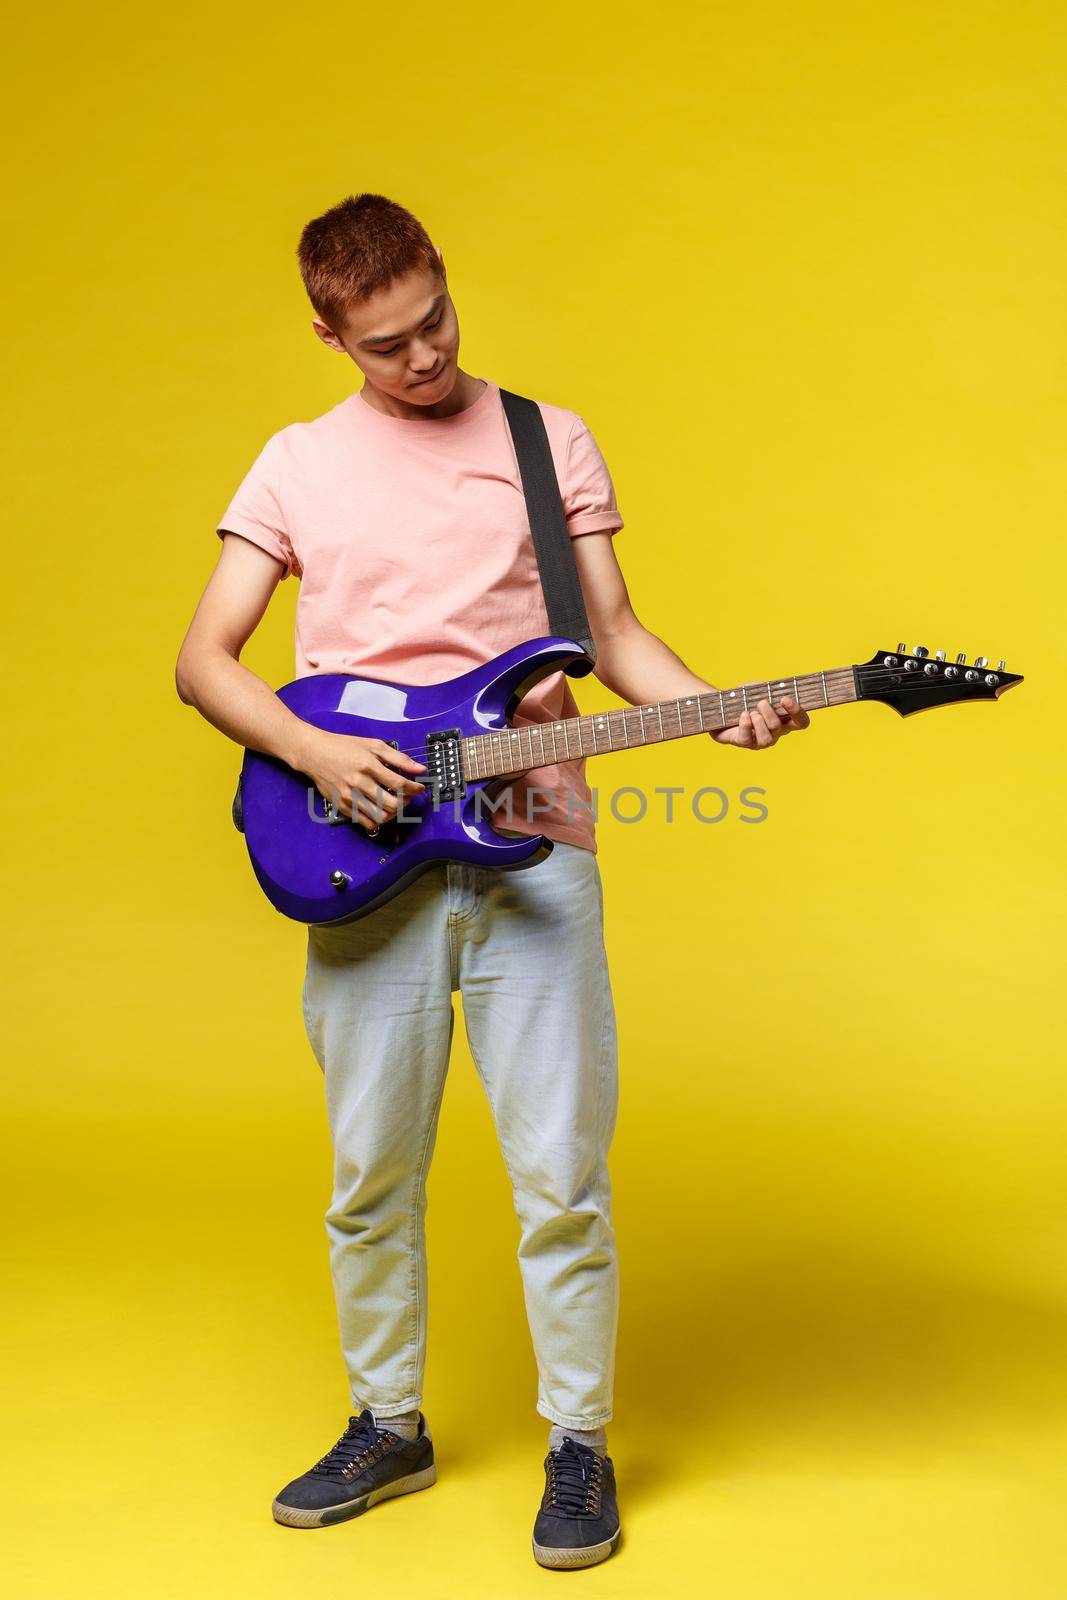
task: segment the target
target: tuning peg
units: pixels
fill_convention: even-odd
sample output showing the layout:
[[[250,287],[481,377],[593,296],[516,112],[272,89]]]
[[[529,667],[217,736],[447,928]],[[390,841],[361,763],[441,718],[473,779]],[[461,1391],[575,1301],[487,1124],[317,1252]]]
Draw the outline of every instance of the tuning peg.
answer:
[[[999,672],[1003,672],[1005,669],[1005,661],[1002,659],[998,661],[996,670]]]
[[[935,654],[936,660],[943,662],[946,660],[946,651],[943,649],[936,649]]]
[[[979,668],[985,668],[988,664],[988,659],[984,656],[978,656],[975,661],[975,666]]]
[[[913,653],[916,657],[921,659],[927,657],[929,653],[928,649],[924,646],[920,645],[916,645]]]
[[[956,656],[956,665],[962,665],[966,663],[966,654],[961,652]]]
[[[897,653],[902,655],[907,654],[906,643],[900,642],[897,647]]]

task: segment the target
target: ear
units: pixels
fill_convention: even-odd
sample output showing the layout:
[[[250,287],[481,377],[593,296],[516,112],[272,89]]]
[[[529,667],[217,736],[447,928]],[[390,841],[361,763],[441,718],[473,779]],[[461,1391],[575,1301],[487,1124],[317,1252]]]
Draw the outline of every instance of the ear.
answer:
[[[338,338],[328,326],[318,318],[312,318],[312,327],[318,338],[331,349],[344,353],[344,346]]]
[[[447,283],[447,273],[443,259],[441,247],[434,247],[440,263],[440,273],[443,280]]]

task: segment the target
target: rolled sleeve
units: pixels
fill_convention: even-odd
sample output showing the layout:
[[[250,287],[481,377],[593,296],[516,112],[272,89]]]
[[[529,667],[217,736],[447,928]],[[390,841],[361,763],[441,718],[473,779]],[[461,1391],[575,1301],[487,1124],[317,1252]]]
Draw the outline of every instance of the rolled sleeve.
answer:
[[[577,415],[568,442],[562,494],[568,528],[572,537],[603,531],[616,532],[625,525],[618,510],[613,482],[597,443],[583,419]]]
[[[222,538],[230,532],[250,541],[284,564],[283,579],[301,571],[290,539],[281,505],[279,485],[278,435],[274,435],[267,442],[245,476],[216,528],[217,535]]]

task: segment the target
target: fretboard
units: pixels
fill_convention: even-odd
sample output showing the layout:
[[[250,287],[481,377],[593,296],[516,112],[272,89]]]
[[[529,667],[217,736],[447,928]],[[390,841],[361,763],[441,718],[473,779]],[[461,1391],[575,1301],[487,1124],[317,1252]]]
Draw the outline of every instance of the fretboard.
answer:
[[[721,689],[711,689],[682,698],[505,729],[464,738],[461,742],[464,771],[471,780],[521,773],[561,762],[716,731],[738,724],[745,709],[755,709],[761,699],[779,700],[790,695],[808,712],[854,701],[857,697],[854,670],[850,666]]]

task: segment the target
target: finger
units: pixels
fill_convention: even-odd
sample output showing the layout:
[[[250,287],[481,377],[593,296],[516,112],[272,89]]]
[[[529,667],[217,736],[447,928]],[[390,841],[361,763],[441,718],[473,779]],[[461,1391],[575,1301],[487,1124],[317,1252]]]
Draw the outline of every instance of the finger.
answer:
[[[350,819],[352,823],[368,832],[373,832],[380,824],[380,819],[374,818],[362,807],[362,803],[355,808]]]
[[[396,749],[385,741],[377,740],[373,747],[375,752],[382,761],[401,770],[412,772],[427,771],[426,765],[416,760],[406,752]]]
[[[397,799],[380,785],[367,778],[363,778],[357,786],[355,801],[357,807],[367,815],[375,818],[379,822],[390,819],[395,815],[397,807]]]
[[[351,792],[338,791],[334,790],[328,798],[335,814],[350,820],[353,816],[353,796]]]
[[[794,730],[807,727],[810,722],[809,714],[794,697],[784,697],[776,704],[776,709],[783,722],[779,733],[784,734]]]
[[[751,712],[745,711],[742,715],[737,726],[740,737],[739,742],[743,748],[754,748],[756,743]]]
[[[768,730],[775,731],[784,725],[784,720],[767,698],[758,702],[757,711]]]
[[[758,708],[752,714],[752,721],[757,747],[762,749],[768,748],[774,744],[776,736],[775,732],[768,728]]]
[[[380,761],[373,763],[370,772],[371,778],[385,791],[396,794],[414,795],[424,792],[426,785],[417,780],[403,777]]]

